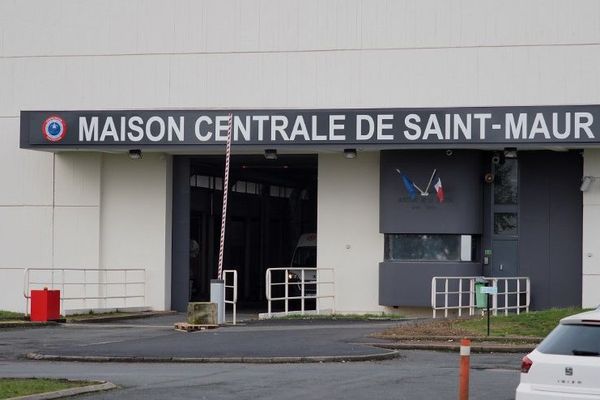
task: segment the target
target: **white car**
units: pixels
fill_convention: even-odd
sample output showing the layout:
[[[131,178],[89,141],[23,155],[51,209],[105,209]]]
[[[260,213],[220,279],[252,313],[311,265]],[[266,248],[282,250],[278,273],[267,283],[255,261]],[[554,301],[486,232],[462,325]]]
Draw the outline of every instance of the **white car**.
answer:
[[[301,282],[296,285],[291,286],[293,291],[292,296],[299,296],[301,292],[302,275],[304,278],[304,295],[308,296],[312,296],[316,295],[317,289],[316,255],[317,251],[317,237],[315,233],[309,233],[307,234],[302,234],[299,239],[293,254],[288,277],[288,282]]]
[[[516,391],[516,400],[568,399],[600,399],[600,309],[563,318],[559,324],[539,345],[536,349],[522,359],[520,383]]]

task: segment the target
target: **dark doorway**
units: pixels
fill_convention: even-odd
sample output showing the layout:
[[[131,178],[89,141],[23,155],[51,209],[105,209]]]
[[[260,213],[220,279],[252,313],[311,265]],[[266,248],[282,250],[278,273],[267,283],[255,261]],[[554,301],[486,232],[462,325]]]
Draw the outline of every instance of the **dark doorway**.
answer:
[[[262,156],[231,156],[229,203],[227,218],[224,260],[224,269],[236,269],[238,274],[238,307],[260,311],[266,307],[265,294],[265,274],[267,268],[289,266],[296,245],[300,236],[305,233],[316,233],[317,211],[317,155],[281,155],[275,160],[268,160]],[[222,206],[224,157],[201,156],[190,158],[190,215],[189,301],[208,301],[210,297],[210,280],[217,277]]]

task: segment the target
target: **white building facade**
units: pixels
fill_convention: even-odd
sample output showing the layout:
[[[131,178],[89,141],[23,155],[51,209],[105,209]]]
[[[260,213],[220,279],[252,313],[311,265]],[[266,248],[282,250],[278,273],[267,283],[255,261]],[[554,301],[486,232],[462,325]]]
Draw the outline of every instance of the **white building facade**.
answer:
[[[167,113],[260,110],[272,115],[272,110],[339,110],[410,110],[508,107],[517,114],[528,107],[565,107],[574,125],[577,111],[600,119],[593,106],[600,104],[600,78],[596,70],[600,57],[600,3],[593,1],[445,1],[439,0],[365,1],[238,0],[234,1],[0,1],[0,257],[4,277],[0,283],[0,309],[23,310],[23,268],[145,268],[145,305],[156,310],[171,310],[175,298],[188,300],[191,286],[173,284],[173,271],[187,271],[174,281],[187,281],[189,265],[174,261],[182,233],[174,200],[179,159],[189,157],[194,164],[223,153],[224,144],[134,146],[131,142],[112,146],[31,146],[23,139],[43,126],[24,129],[21,111],[80,114],[118,110]],[[567,253],[578,255],[549,269],[572,278],[567,299],[560,301],[560,283],[546,282],[535,289],[545,297],[537,306],[566,305],[597,306],[600,302],[600,264],[596,261],[600,254],[600,183],[600,133],[586,116],[579,121],[582,141],[520,143],[421,144],[392,143],[278,144],[233,147],[234,155],[262,157],[264,149],[272,147],[282,155],[310,155],[316,158],[316,232],[318,237],[317,266],[335,269],[335,309],[339,312],[380,312],[391,306],[424,306],[428,304],[382,299],[381,271],[387,261],[386,234],[472,234],[479,245],[465,276],[486,274],[486,249],[492,247],[493,238],[486,239],[486,229],[495,229],[484,215],[473,221],[474,230],[406,231],[394,226],[385,231],[382,207],[392,207],[383,199],[384,167],[402,161],[404,153],[414,151],[478,151],[481,158],[481,188],[473,195],[485,202],[486,159],[511,148],[519,154],[541,152],[549,156],[578,153],[582,163],[553,191],[572,190],[567,200],[579,219],[572,228],[580,236],[556,237],[560,242],[575,241]],[[254,262],[250,252],[242,263],[264,263],[245,272],[248,301],[260,298],[253,282],[264,282],[264,268],[281,265],[290,252],[282,250],[276,265],[267,265],[268,256]],[[552,261],[553,236],[560,232],[560,220],[544,231],[547,239],[539,254],[544,266]],[[521,243],[515,275],[529,274],[531,254]],[[544,216],[530,217],[518,211],[520,227],[545,221]],[[430,275],[424,274],[416,290],[429,294]],[[348,147],[358,150],[356,159],[345,159],[341,151]],[[127,151],[141,147],[143,158],[132,160]],[[592,177],[590,187],[580,192],[582,176]],[[547,221],[552,221],[553,197],[548,195]],[[392,285],[402,292],[407,277]],[[285,249],[293,249],[294,236],[290,234]],[[411,259],[411,268],[420,268],[422,260]],[[69,123],[69,133],[79,128]],[[435,165],[426,165],[427,176]],[[451,199],[451,184],[445,188]]]

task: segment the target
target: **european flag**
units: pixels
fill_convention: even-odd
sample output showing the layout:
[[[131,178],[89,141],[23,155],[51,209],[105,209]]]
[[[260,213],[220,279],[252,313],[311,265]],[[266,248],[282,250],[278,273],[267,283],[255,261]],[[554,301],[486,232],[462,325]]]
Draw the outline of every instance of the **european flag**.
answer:
[[[412,182],[407,176],[403,175],[402,174],[402,179],[412,201],[413,200],[416,198],[416,191]]]
[[[402,177],[403,182],[407,191],[408,191],[411,200],[415,199],[417,194],[413,183],[406,175],[401,173],[397,168],[397,171]]]

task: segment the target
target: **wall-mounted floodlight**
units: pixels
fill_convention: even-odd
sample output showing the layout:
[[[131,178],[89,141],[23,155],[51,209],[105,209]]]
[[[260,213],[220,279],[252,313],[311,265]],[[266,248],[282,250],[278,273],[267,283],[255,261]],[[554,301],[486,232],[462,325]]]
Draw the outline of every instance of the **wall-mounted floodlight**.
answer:
[[[357,157],[357,153],[356,149],[344,149],[344,157],[348,159],[353,159]]]
[[[142,159],[142,151],[139,149],[131,149],[133,150],[129,150],[129,157],[134,160],[137,160]]]
[[[588,191],[592,183],[595,179],[595,177],[589,176],[584,176],[582,179],[582,180],[580,188],[581,191],[584,192]]]
[[[512,148],[505,148],[504,150],[504,154],[505,158],[517,158],[517,148],[516,148],[510,147]]]
[[[264,155],[265,159],[271,160],[275,160],[278,158],[277,151],[274,149],[267,149],[264,151]]]

